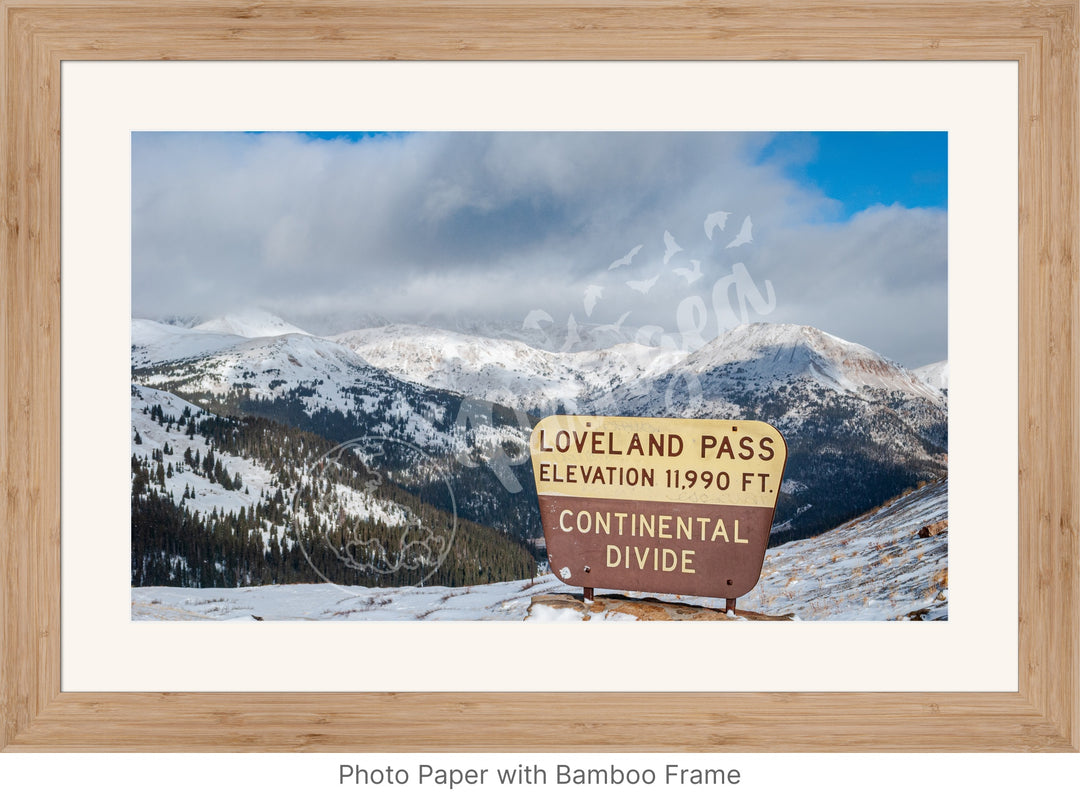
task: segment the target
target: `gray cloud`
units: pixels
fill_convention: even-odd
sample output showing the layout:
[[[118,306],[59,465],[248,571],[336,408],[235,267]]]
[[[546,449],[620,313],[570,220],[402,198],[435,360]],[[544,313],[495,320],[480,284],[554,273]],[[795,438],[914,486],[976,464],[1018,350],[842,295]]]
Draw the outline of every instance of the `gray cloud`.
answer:
[[[255,304],[313,329],[346,327],[370,314],[415,322],[439,315],[520,322],[530,310],[545,309],[558,322],[613,323],[629,310],[626,325],[677,330],[677,311],[699,310],[692,298],[700,297],[708,317],[702,336],[715,336],[718,317],[711,288],[740,262],[763,294],[768,279],[776,294],[776,307],[764,319],[812,324],[914,366],[944,357],[946,346],[946,213],[878,206],[837,224],[836,202],[787,178],[780,162],[759,160],[768,135],[731,133],[426,133],[353,142],[318,140],[292,134],[139,133],[133,136],[133,313],[137,316],[214,315]],[[725,231],[707,239],[703,220],[718,209],[731,212]],[[725,250],[747,214],[753,217],[753,243]],[[685,249],[663,264],[665,229]],[[697,260],[703,275],[692,285],[673,270],[690,267]],[[638,244],[645,245],[628,266],[606,269]],[[588,314],[583,301],[587,286],[603,288]],[[646,295],[626,284],[659,276]]]

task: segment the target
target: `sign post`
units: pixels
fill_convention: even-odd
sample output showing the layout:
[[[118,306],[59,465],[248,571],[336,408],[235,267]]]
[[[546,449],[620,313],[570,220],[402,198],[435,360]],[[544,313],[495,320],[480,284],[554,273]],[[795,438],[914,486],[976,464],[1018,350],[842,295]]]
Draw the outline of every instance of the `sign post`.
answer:
[[[564,582],[584,588],[586,600],[597,587],[723,598],[731,611],[737,598],[749,592],[759,580],[787,456],[786,442],[773,426],[757,421],[572,416],[555,415],[540,420],[531,436],[531,456],[551,570]]]

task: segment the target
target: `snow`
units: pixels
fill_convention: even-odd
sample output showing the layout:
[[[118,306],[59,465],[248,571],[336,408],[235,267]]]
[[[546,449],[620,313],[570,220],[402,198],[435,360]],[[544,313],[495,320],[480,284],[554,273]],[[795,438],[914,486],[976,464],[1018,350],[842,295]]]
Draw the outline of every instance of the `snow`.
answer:
[[[437,586],[425,587],[373,588],[327,584],[306,584],[225,589],[189,589],[169,587],[132,588],[132,620],[138,621],[215,620],[273,620],[386,621],[415,620],[524,621],[533,595],[570,590],[549,575],[541,578],[458,588]]]
[[[799,481],[789,478],[785,478],[781,484],[781,492],[789,495],[801,492],[807,490],[807,485]]]
[[[646,381],[664,376],[699,375],[721,368],[751,367],[753,385],[805,377],[837,393],[858,394],[864,388],[899,391],[939,404],[948,385],[947,363],[941,362],[913,373],[869,349],[808,326],[761,323],[738,326],[692,353],[630,342],[599,349],[559,352],[533,347],[518,339],[461,333],[427,326],[394,324],[357,330],[326,338],[316,337],[268,312],[251,311],[224,316],[190,328],[137,319],[132,321],[132,363],[136,369],[199,359],[198,373],[213,376],[202,387],[216,395],[246,383],[261,394],[274,393],[264,388],[271,380],[280,395],[300,383],[351,375],[347,385],[356,385],[373,366],[407,382],[530,411],[554,411],[557,406],[611,401],[610,391],[620,387],[623,394],[634,395]],[[311,405],[346,408],[352,402],[329,384],[312,398]],[[153,385],[163,380],[152,376],[142,379]]]
[[[947,359],[920,367],[914,370],[912,373],[930,387],[947,392],[949,388],[949,364]]]
[[[687,353],[632,343],[619,344],[609,348],[571,352],[553,352],[534,347],[513,339],[465,334],[420,325],[391,325],[348,332],[334,337],[335,341],[349,348],[366,361],[410,382],[530,411],[553,411],[559,405],[592,400],[611,387],[664,372],[684,358]]]
[[[948,614],[947,530],[934,537],[918,538],[920,527],[947,518],[947,481],[940,479],[878,510],[815,538],[783,545],[767,551],[761,578],[754,590],[738,600],[737,609],[773,615],[793,614],[796,620],[902,620],[921,610],[923,619],[946,619]],[[552,593],[579,593],[581,589],[565,585],[550,573],[539,578],[458,588],[442,587],[371,588],[325,584],[269,586],[231,589],[194,589],[154,587],[132,588],[132,619],[139,621],[170,620],[320,620],[438,620],[525,621],[533,595]],[[575,622],[583,620],[581,609],[555,609],[537,605],[528,621]],[[667,601],[725,609],[723,599],[622,591],[614,592],[633,597],[655,596]],[[633,620],[632,616],[621,614],[607,617]],[[589,621],[604,621],[592,615]]]
[[[252,460],[217,452],[229,474],[239,473],[248,492],[230,490],[182,468],[187,436],[153,421],[142,409],[157,404],[177,419],[186,405],[203,417],[197,402],[243,389],[271,399],[302,387],[314,393],[301,399],[306,410],[372,411],[381,405],[390,412],[374,431],[466,458],[513,443],[525,457],[529,424],[497,427],[473,420],[467,435],[462,424],[446,429],[444,406],[430,388],[446,389],[474,398],[539,411],[565,401],[594,401],[598,414],[671,414],[662,386],[684,376],[700,379],[705,391],[697,410],[679,411],[680,416],[740,417],[740,407],[724,397],[730,392],[787,387],[788,410],[774,425],[782,430],[795,429],[815,412],[815,396],[839,394],[869,408],[876,392],[899,393],[903,402],[894,411],[913,423],[945,416],[948,366],[945,361],[911,372],[868,349],[807,326],[760,324],[737,327],[692,354],[635,344],[566,353],[550,352],[510,338],[462,334],[428,327],[395,325],[353,331],[331,339],[312,336],[270,314],[250,312],[221,318],[193,328],[135,319],[131,325],[133,370],[150,386],[133,386],[132,425],[142,440],[131,452],[146,458],[169,442],[174,473],[164,484],[178,502],[186,486],[196,494],[182,505],[200,511],[236,512],[277,491],[269,471]],[[812,539],[788,544],[767,552],[761,583],[739,606],[768,613],[795,613],[799,619],[898,619],[925,608],[929,618],[947,615],[947,533],[924,540],[916,535],[921,525],[947,518],[947,482],[937,482],[869,516]],[[160,590],[157,605],[132,593],[142,618],[249,618],[252,613],[271,619],[340,618],[329,593],[317,587],[280,586],[223,592]],[[500,584],[443,591],[443,601],[431,601],[433,589],[365,589],[349,596],[372,604],[348,611],[356,619],[521,619],[530,598]],[[405,517],[393,504],[338,490],[350,512],[395,525]],[[895,434],[867,435],[901,457],[906,449]],[[773,528],[773,534],[785,533],[809,504]],[[806,489],[805,482],[787,479],[782,490],[790,495]],[[155,384],[183,390],[183,398],[152,388]],[[925,452],[921,440],[908,453],[918,458]],[[550,591],[563,585],[549,574]]]
[[[820,406],[820,394],[838,395],[868,416],[889,408],[916,431],[943,421],[947,397],[906,370],[870,350],[807,326],[756,324],[736,328],[693,353],[629,343],[602,349],[560,353],[539,349],[510,338],[465,334],[420,325],[389,325],[353,331],[328,339],[297,333],[249,339],[139,320],[132,324],[132,361],[140,383],[177,390],[193,401],[209,405],[212,396],[242,393],[273,400],[293,394],[310,415],[326,409],[360,416],[385,406],[389,411],[374,433],[408,440],[427,450],[465,456],[477,448],[495,450],[509,442],[523,451],[531,428],[524,412],[579,411],[623,415],[740,418],[747,396],[769,395],[788,406],[774,424],[783,432],[797,433]],[[470,429],[445,427],[445,409],[434,390],[447,390],[488,408],[470,420]],[[875,440],[902,457],[929,460],[923,433],[910,432],[900,445],[894,432]],[[490,401],[514,407],[519,415],[517,425],[492,426]]]
[[[528,621],[538,623],[569,623],[592,622],[633,622],[638,621],[633,615],[611,611],[591,612],[587,613],[583,608],[557,608],[542,604],[533,606],[528,616]]]
[[[734,328],[698,350],[673,370],[704,373],[719,367],[743,364],[752,367],[755,381],[785,380],[807,375],[823,386],[840,393],[859,393],[862,388],[901,391],[936,403],[941,401],[941,393],[913,373],[866,347],[842,339],[810,326],[788,324],[752,323]]]
[[[331,342],[304,334],[287,335],[242,339],[234,336],[224,337],[233,341],[212,354],[198,356],[182,368],[164,367],[156,369],[151,365],[144,365],[146,369],[139,377],[151,387],[181,382],[187,394],[204,393],[222,395],[244,388],[255,394],[271,398],[280,397],[298,386],[315,387],[317,394],[308,399],[314,409],[321,406],[348,408],[352,403],[352,397],[343,392],[342,386],[362,385],[371,377],[371,368],[354,354]]]
[[[216,334],[197,334],[195,338],[227,340],[217,351],[195,355],[183,365],[156,362],[164,351],[133,351],[133,367],[141,384],[177,389],[189,400],[197,404],[209,404],[212,397],[245,391],[254,398],[279,399],[299,390],[310,392],[299,399],[307,412],[312,414],[324,409],[348,414],[370,412],[386,403],[389,414],[368,433],[410,441],[421,447],[467,455],[472,446],[502,446],[511,442],[523,453],[527,444],[529,430],[527,420],[521,428],[474,421],[468,433],[444,427],[445,407],[435,403],[430,390],[396,378],[369,363],[344,346],[322,338],[301,334],[246,339]],[[172,326],[161,326],[179,331],[185,339],[192,339],[190,331]],[[184,348],[189,355],[196,350]],[[175,350],[169,356],[185,351]]]
[[[304,330],[271,313],[258,309],[252,309],[233,313],[207,321],[195,326],[194,330],[235,335],[247,338],[272,337],[293,333],[304,335],[311,335]]]
[[[191,329],[144,319],[133,319],[131,323],[131,352],[132,368],[138,368],[185,361],[210,355],[243,342],[243,338],[236,335],[195,331]]]
[[[163,451],[166,442],[175,453],[163,456],[165,465],[173,464],[173,475],[165,477],[165,492],[172,494],[173,500],[192,512],[209,514],[214,510],[221,514],[236,513],[256,505],[261,497],[270,498],[280,489],[288,501],[295,491],[282,486],[271,470],[253,460],[229,454],[214,444],[214,453],[230,478],[237,474],[241,475],[242,485],[239,490],[227,490],[215,481],[193,471],[183,460],[184,450],[189,447],[205,455],[209,447],[201,436],[189,437],[182,428],[174,427],[170,430],[144,410],[159,404],[165,416],[179,419],[186,408],[197,418],[206,417],[209,413],[197,406],[168,392],[133,384],[131,398],[132,454],[143,459],[150,459],[155,451]],[[337,504],[346,514],[392,526],[401,526],[408,518],[408,514],[400,505],[338,484],[335,488]],[[301,469],[300,486],[310,478],[310,469]],[[183,499],[185,488],[194,494],[194,498]],[[269,527],[264,532],[264,541],[269,539]],[[136,432],[141,442],[134,442]]]
[[[922,487],[871,514],[853,520],[819,536],[767,550],[759,585],[739,601],[739,608],[773,614],[792,613],[802,620],[896,620],[926,608],[925,620],[948,617],[948,529],[934,537],[920,538],[918,532],[922,527],[948,518],[948,483],[945,478]]]

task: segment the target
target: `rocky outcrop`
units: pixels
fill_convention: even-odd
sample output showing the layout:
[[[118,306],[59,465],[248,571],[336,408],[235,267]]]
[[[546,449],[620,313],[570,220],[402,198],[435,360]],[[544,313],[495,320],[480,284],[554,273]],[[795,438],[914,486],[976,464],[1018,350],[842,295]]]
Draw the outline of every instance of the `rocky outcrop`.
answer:
[[[948,530],[948,520],[946,519],[923,526],[919,531],[918,536],[921,538],[926,538],[938,535]]]
[[[589,601],[584,601],[582,595],[560,594],[542,594],[533,596],[526,619],[549,619],[553,612],[557,615],[554,621],[571,620],[576,616],[583,621],[617,619],[634,619],[642,621],[789,621],[793,618],[791,614],[779,615],[768,615],[737,609],[732,612],[684,603],[665,602],[655,598],[636,599],[620,595],[600,595]]]

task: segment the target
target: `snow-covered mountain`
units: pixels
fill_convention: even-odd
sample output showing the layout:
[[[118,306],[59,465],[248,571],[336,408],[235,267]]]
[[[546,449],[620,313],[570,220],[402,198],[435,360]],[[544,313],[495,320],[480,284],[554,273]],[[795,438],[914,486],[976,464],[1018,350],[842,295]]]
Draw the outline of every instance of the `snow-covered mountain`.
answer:
[[[731,383],[742,388],[763,388],[800,379],[809,379],[838,393],[864,397],[869,393],[879,391],[896,391],[940,403],[938,391],[923,381],[915,374],[866,347],[844,340],[813,327],[787,324],[754,323],[736,327],[704,346],[672,370],[676,373],[683,372],[716,377],[728,370]]]
[[[621,322],[614,323],[600,323],[579,322],[572,316],[564,323],[555,322],[544,311],[536,310],[525,318],[524,322],[479,320],[471,318],[434,316],[426,320],[422,325],[466,335],[521,342],[537,349],[561,353],[603,350],[635,340],[635,330]],[[392,323],[373,323],[355,327],[371,327]]]
[[[209,332],[231,334],[247,338],[269,337],[295,333],[309,336],[308,332],[286,321],[274,314],[258,309],[251,309],[245,311],[232,313],[203,322],[195,326],[195,330]]]
[[[943,401],[939,390],[913,373],[867,348],[807,326],[759,323],[733,329],[692,353],[625,342],[605,349],[556,352],[536,348],[515,339],[471,335],[414,325],[394,325],[349,332],[333,338],[372,364],[413,382],[535,412],[550,412],[561,404],[573,404],[612,414],[624,409],[623,400],[636,398],[656,379],[671,387],[679,376],[723,378],[726,383],[712,385],[711,398],[716,399],[723,385],[737,391],[737,396],[802,379],[836,392],[864,398],[880,392],[897,392],[938,405]],[[613,399],[611,393],[621,387]]]
[[[536,569],[536,562],[521,541],[459,518],[403,487],[422,470],[413,464],[401,469],[378,442],[339,452],[332,441],[265,419],[220,417],[165,391],[133,384],[131,388],[132,582],[199,587],[304,582],[416,584],[425,581],[462,584],[504,579]]]
[[[538,540],[539,522],[527,460],[527,437],[536,416],[558,411],[649,417],[747,418],[769,421],[785,435],[790,452],[774,530],[775,541],[795,540],[819,533],[911,486],[944,473],[947,454],[947,395],[901,366],[866,348],[807,326],[758,323],[736,328],[690,354],[633,344],[565,352],[540,349],[520,341],[411,325],[390,325],[347,332],[331,339],[295,333],[253,339],[136,320],[132,327],[133,381],[168,390],[212,411],[263,415],[338,441],[373,434],[405,441],[455,465],[465,493],[457,498],[469,518]]]
[[[171,353],[180,357],[163,363],[151,360],[166,353],[161,349],[133,350],[134,372],[138,381],[147,386],[170,389],[196,403],[206,405],[217,399],[258,400],[263,409],[276,403],[291,405],[309,415],[325,410],[365,416],[370,412],[386,410],[384,428],[376,431],[428,445],[440,441],[441,430],[432,425],[443,422],[448,416],[446,409],[428,390],[402,381],[367,363],[353,352],[331,341],[309,335],[291,333],[279,336],[248,338],[210,334],[194,329],[185,338],[200,346],[207,338],[220,340],[218,349],[199,352],[178,347]]]
[[[193,512],[208,513],[216,509],[220,512],[235,513],[252,506],[261,497],[276,492],[269,470],[250,460],[218,453],[229,477],[240,474],[246,490],[227,490],[211,478],[193,472],[183,461],[183,452],[192,442],[184,433],[188,419],[196,422],[210,413],[168,392],[133,384],[131,390],[132,457],[149,464],[160,456],[169,469],[161,483],[162,491],[178,499],[190,492],[195,494],[186,506]],[[197,446],[206,449],[201,439]]]
[[[221,350],[243,343],[245,338],[237,335],[206,331],[145,319],[133,319],[131,323],[131,360],[133,369],[187,361],[197,358],[211,355]]]
[[[568,408],[597,398],[606,390],[635,378],[652,376],[669,368],[685,357],[685,353],[626,342],[606,349],[559,353],[533,347],[519,340],[467,334],[417,325],[391,325],[382,327],[352,331],[334,337],[335,341],[346,346],[370,363],[405,379],[430,387],[449,390],[466,397],[491,401],[531,412],[549,412],[561,405]]]
[[[912,371],[914,375],[927,385],[936,390],[947,392],[949,388],[949,363],[947,359],[937,362],[922,366]]]
[[[188,334],[172,334],[164,348],[161,343],[133,345],[132,380],[137,384],[174,393],[185,400],[219,414],[263,416],[338,442],[361,438],[387,438],[397,446],[414,446],[425,453],[399,459],[411,467],[418,494],[428,485],[433,496],[439,489],[437,469],[453,464],[469,496],[462,495],[456,503],[459,516],[533,540],[540,538],[539,514],[533,502],[521,508],[517,494],[533,490],[531,475],[522,468],[527,457],[528,420],[500,417],[496,412],[463,408],[461,396],[401,379],[367,363],[348,348],[327,339],[299,334],[243,339],[194,331]],[[140,336],[157,326],[137,322],[132,332]],[[223,340],[217,351],[205,347],[207,336]],[[488,457],[503,457],[497,466],[484,463]]]
[[[753,419],[768,421],[784,435],[790,451],[773,534],[774,542],[811,536],[875,505],[912,484],[945,473],[947,458],[947,398],[899,365],[866,348],[806,326],[758,324],[736,327],[664,372],[610,391],[611,414],[646,416],[672,411],[686,417]]]
[[[284,498],[291,499],[303,485],[310,484],[315,477],[314,469],[301,463],[294,465],[295,479],[287,479],[267,462],[234,453],[186,432],[187,421],[197,424],[202,419],[213,417],[211,413],[168,392],[139,385],[131,385],[132,456],[151,464],[159,460],[170,469],[160,482],[161,491],[179,501],[182,497],[188,512],[235,514],[253,507],[259,500],[273,498],[280,490]],[[402,526],[407,519],[400,505],[372,495],[370,491],[350,491],[340,488],[336,493],[350,514],[391,526]],[[216,479],[185,462],[184,452],[192,447],[205,452],[208,446],[216,450],[215,455],[223,470]],[[243,485],[227,488],[220,483],[221,475],[229,479],[240,478]],[[269,537],[268,527],[264,537]]]
[[[515,339],[471,335],[414,325],[394,325],[348,332],[333,338],[372,364],[416,383],[539,413],[573,405],[612,414],[624,409],[623,400],[636,398],[656,379],[674,383],[679,376],[725,378],[726,385],[713,385],[711,398],[717,398],[722,386],[730,386],[743,398],[748,391],[764,390],[781,383],[805,379],[836,392],[864,398],[882,392],[898,392],[939,405],[943,402],[939,389],[912,372],[867,348],[807,326],[758,323],[733,329],[693,353],[625,342],[605,349],[556,352],[536,348]]]

